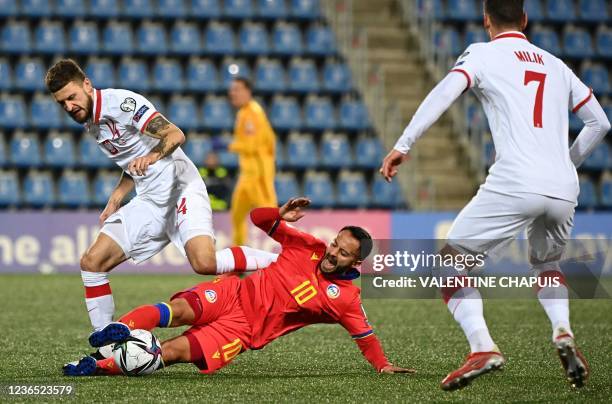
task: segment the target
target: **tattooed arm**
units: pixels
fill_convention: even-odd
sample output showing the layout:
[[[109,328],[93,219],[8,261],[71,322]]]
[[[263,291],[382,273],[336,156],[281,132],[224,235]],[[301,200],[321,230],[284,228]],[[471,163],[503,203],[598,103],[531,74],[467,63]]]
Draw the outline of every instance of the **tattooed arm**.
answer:
[[[158,113],[147,125],[144,129],[144,134],[154,138],[159,139],[159,143],[145,156],[137,158],[130,163],[127,170],[133,175],[144,175],[148,166],[171,154],[185,141],[185,137],[182,131],[176,126],[170,122],[162,115]]]

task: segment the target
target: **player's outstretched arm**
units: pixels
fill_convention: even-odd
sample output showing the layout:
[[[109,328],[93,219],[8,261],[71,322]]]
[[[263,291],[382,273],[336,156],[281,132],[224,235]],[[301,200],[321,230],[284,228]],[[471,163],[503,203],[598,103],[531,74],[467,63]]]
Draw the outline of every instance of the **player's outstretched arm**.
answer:
[[[134,182],[132,178],[124,172],[122,172],[121,178],[113,191],[110,196],[106,206],[100,216],[99,221],[101,226],[107,218],[119,209],[124,198],[133,190],[134,186]]]
[[[182,131],[175,125],[170,122],[161,114],[157,113],[155,117],[150,120],[142,132],[148,136],[159,139],[159,142],[146,156],[140,157],[129,163],[128,170],[131,174],[140,176],[144,175],[148,166],[158,161],[171,154],[185,141],[185,137]]]
[[[595,97],[591,96],[589,100],[574,111],[577,115],[584,123],[585,125],[570,148],[570,156],[573,163],[578,168],[604,138],[607,133],[610,129],[610,123],[603,109]]]
[[[429,129],[450,106],[466,89],[466,79],[464,75],[451,71],[427,96],[421,104],[401,136],[396,143],[394,147],[384,159],[379,172],[389,183],[397,173],[399,165],[407,159],[407,154],[415,141]]]

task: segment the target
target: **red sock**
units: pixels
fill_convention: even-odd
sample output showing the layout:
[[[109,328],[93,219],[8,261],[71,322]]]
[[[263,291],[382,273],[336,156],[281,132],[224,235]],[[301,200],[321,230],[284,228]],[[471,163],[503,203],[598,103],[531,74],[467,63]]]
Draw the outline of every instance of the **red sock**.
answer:
[[[160,321],[160,313],[158,308],[153,305],[145,305],[136,308],[121,317],[119,321],[127,325],[131,329],[140,329],[151,330],[157,327]]]
[[[121,370],[116,364],[113,357],[112,357],[97,361],[97,369],[100,375],[117,375],[122,374]]]

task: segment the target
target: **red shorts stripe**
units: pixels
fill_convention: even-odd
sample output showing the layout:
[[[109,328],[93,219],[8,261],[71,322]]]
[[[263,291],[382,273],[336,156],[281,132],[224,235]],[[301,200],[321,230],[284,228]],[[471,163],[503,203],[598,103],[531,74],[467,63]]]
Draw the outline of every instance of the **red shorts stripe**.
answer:
[[[195,316],[195,319],[199,319],[201,316],[203,311],[201,302],[197,294],[198,293],[188,291],[186,292],[182,292],[173,296],[172,296],[171,300],[182,298],[186,300],[194,312]]]
[[[234,270],[236,272],[243,272],[246,270],[247,262],[246,257],[244,253],[240,247],[236,246],[235,247],[231,247],[230,249],[233,255],[235,263],[235,267]]]
[[[188,339],[190,347],[190,356],[191,362],[201,370],[206,370],[208,369],[206,361],[202,350],[200,344],[195,336],[190,330],[186,330],[183,335]]]
[[[90,287],[85,287],[85,297],[88,298],[95,298],[107,295],[111,295],[112,293],[110,286],[110,282],[102,285]]]

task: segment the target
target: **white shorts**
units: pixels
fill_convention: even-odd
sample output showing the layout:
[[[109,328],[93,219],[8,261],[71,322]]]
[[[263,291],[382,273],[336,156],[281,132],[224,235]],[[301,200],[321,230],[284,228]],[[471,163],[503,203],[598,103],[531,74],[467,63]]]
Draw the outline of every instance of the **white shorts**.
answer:
[[[489,254],[517,237],[521,231],[527,228],[527,235],[530,248],[530,259],[534,258],[538,261],[545,262],[558,259],[562,254],[573,227],[573,220],[575,203],[568,201],[531,193],[503,194],[481,188],[477,194],[459,214],[453,223],[448,235],[448,244],[463,252],[482,253]]]
[[[208,195],[204,186],[200,187],[188,187],[181,193],[176,202],[176,206],[160,207],[153,202],[140,196],[136,196],[128,203],[108,218],[100,231],[113,239],[123,250],[126,256],[137,263],[145,261],[162,250],[169,242],[173,242],[182,254],[186,256],[184,246],[191,238],[198,236],[208,236],[214,239],[212,212]]]

